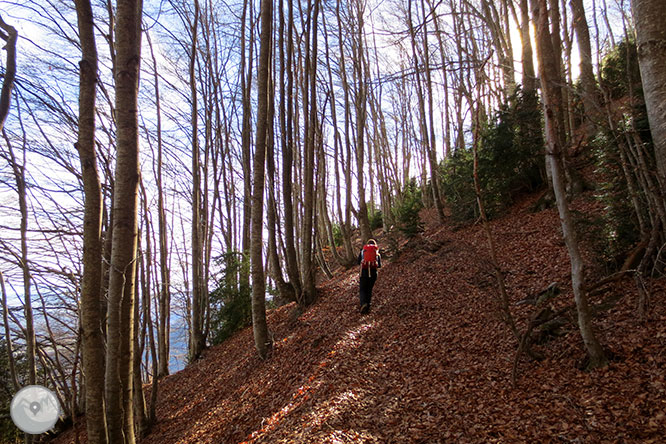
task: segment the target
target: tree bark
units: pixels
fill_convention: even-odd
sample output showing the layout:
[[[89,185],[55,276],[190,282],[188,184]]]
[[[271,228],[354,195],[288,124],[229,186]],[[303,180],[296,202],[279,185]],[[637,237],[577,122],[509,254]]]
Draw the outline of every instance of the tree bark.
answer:
[[[170,270],[168,256],[167,224],[162,173],[163,161],[163,150],[161,116],[161,104],[157,63],[149,33],[147,39],[151,53],[153,65],[153,77],[156,103],[157,147],[156,181],[158,196],[158,229],[160,264],[160,286],[158,300],[157,346],[158,354],[158,370],[157,377],[161,378],[169,374],[169,348],[170,320]]]
[[[661,188],[666,185],[666,86],[666,34],[666,27],[663,19],[666,15],[666,3],[662,0],[632,0],[632,10],[636,28],[637,50],[645,100],[655,153]]]
[[[82,354],[83,358],[82,367],[86,379],[85,388],[86,423],[88,440],[94,443],[106,443],[107,435],[104,411],[104,343],[100,302],[102,283],[102,196],[95,149],[95,108],[98,64],[94,28],[94,22],[90,0],[77,0],[76,5],[82,53],[82,59],[80,63],[79,124],[79,132],[76,147],[79,154],[84,189],[83,256],[83,275],[81,285],[81,324],[83,344]]]
[[[593,137],[595,132],[595,126],[601,124],[601,110],[598,98],[598,91],[594,74],[592,62],[592,56],[588,24],[586,19],[584,6],[582,0],[571,0],[570,4],[573,14],[573,26],[575,30],[579,49],[580,59],[580,79],[583,90],[583,103],[586,119],[593,125],[588,125],[587,137]]]
[[[308,78],[309,94],[304,99],[304,111],[307,124],[305,129],[306,133],[306,138],[304,146],[304,184],[303,221],[302,226],[303,232],[301,261],[302,265],[302,280],[303,284],[299,304],[303,307],[310,305],[315,300],[316,294],[315,286],[314,245],[314,221],[315,189],[314,184],[315,138],[317,123],[317,105],[316,84],[317,62],[317,27],[319,8],[319,0],[314,0],[313,10],[310,21],[310,27],[305,35],[307,44],[306,51],[305,71],[304,75]],[[311,44],[309,37],[313,38]]]
[[[7,53],[4,78],[0,92],[0,133],[3,130],[5,121],[9,112],[11,102],[11,98],[16,72],[16,45],[18,34],[15,28],[5,22],[0,15],[0,27],[6,34],[0,32],[0,36],[6,43],[4,47]]]
[[[9,371],[14,391],[18,391],[20,387],[18,379],[13,351],[13,347],[10,332],[8,315],[9,309],[7,305],[7,295],[5,285],[4,276],[0,270],[0,288],[2,299],[3,321],[7,351]]]
[[[286,96],[281,102],[286,102],[286,110],[285,133],[283,137],[282,156],[282,196],[284,208],[284,216],[285,258],[287,274],[297,296],[301,294],[302,285],[299,272],[294,231],[294,217],[292,171],[294,162],[294,139],[293,135],[294,105],[294,84],[293,61],[294,44],[293,39],[294,20],[293,9],[293,0],[288,0],[286,59],[283,61],[287,77],[286,88]]]
[[[194,0],[194,20],[191,26],[191,36],[192,40],[190,51],[189,79],[191,104],[192,148],[192,173],[193,177],[192,190],[192,229],[191,233],[192,251],[192,327],[190,343],[190,362],[198,359],[205,347],[206,339],[204,335],[204,319],[205,309],[204,300],[206,291],[203,281],[203,242],[201,204],[201,180],[200,171],[201,167],[198,137],[198,106],[196,68],[195,70],[198,46],[199,1]]]
[[[536,38],[546,129],[547,150],[546,154],[552,175],[553,186],[565,243],[570,256],[572,276],[572,285],[577,309],[579,329],[590,359],[588,367],[592,368],[607,365],[607,359],[604,352],[593,331],[591,315],[584,286],[584,266],[566,196],[566,192],[563,178],[564,174],[562,162],[563,150],[559,133],[564,130],[560,127],[559,109],[562,105],[558,86],[561,82],[556,56],[554,52],[549,28],[548,15],[546,0],[532,0],[532,10],[537,31]]]
[[[262,255],[263,245],[263,213],[265,170],[265,157],[268,131],[269,97],[273,97],[268,92],[269,83],[272,37],[272,0],[261,0],[261,30],[258,75],[257,138],[253,166],[253,182],[251,229],[252,310],[253,331],[256,349],[261,359],[267,359],[272,346],[266,321],[265,296],[265,280]]]
[[[140,60],[142,0],[117,0],[115,43],[115,63],[114,70],[116,89],[115,107],[117,128],[117,157],[115,175],[113,206],[113,235],[111,253],[107,331],[106,404],[109,441],[113,443],[135,443],[132,380],[134,345],[134,327],[133,312],[135,293],[135,269],[137,237],[137,223],[139,167],[139,154],[137,105]]]

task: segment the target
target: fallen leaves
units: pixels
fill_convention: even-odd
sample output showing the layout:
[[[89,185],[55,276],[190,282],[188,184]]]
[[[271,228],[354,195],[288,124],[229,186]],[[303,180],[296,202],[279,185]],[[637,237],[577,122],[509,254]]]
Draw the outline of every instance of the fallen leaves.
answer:
[[[565,336],[540,346],[547,359],[539,363],[521,357],[517,389],[511,388],[510,375],[517,344],[496,314],[492,285],[480,285],[487,255],[485,236],[477,226],[455,231],[440,227],[425,233],[423,242],[430,254],[419,252],[426,248],[415,241],[382,269],[374,292],[372,312],[366,316],[358,315],[356,268],[320,285],[320,301],[295,320],[290,320],[291,305],[270,312],[268,323],[276,339],[273,357],[264,363],[255,356],[250,328],[241,332],[222,345],[207,350],[201,360],[160,382],[158,423],[143,443],[378,443],[649,442],[660,442],[666,429],[666,283],[652,283],[652,310],[645,325],[638,324],[635,313],[636,290],[631,279],[618,281],[611,290],[624,296],[612,311],[604,313],[595,322],[601,341],[617,355],[608,368],[585,374],[575,367],[585,355],[577,329],[570,327]],[[559,234],[557,215],[554,209],[535,214],[523,213],[519,204],[515,212],[491,224],[513,303],[558,280],[564,292],[552,303],[571,304],[569,260]],[[511,305],[522,329],[528,317],[528,307]],[[59,436],[57,443],[74,442],[72,431]]]

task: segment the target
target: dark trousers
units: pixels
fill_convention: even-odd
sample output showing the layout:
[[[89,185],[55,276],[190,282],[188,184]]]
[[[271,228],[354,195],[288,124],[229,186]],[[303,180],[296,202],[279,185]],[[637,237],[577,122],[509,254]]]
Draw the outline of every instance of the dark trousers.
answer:
[[[360,305],[362,306],[366,304],[370,305],[372,296],[372,290],[377,279],[377,270],[371,270],[370,276],[368,276],[368,271],[366,268],[361,275],[360,280],[359,287]]]

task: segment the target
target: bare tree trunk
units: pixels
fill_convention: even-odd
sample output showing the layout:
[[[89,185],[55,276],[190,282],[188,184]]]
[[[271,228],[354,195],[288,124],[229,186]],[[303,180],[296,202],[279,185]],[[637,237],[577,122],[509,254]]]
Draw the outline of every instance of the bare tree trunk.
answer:
[[[201,167],[198,137],[198,110],[197,83],[195,65],[196,65],[199,15],[199,0],[194,0],[194,15],[191,27],[192,45],[190,49],[190,61],[189,70],[191,106],[192,144],[192,171],[193,177],[192,190],[192,230],[191,234],[192,244],[192,327],[189,358],[191,362],[198,359],[205,346],[206,340],[204,333],[204,315],[206,308],[203,303],[205,298],[205,290],[203,282],[203,243],[201,205],[201,182],[200,171]]]
[[[436,140],[434,124],[433,99],[433,93],[430,69],[430,51],[428,41],[427,17],[424,0],[421,0],[421,5],[423,24],[423,57],[428,103],[428,108],[427,112],[429,128],[429,141],[427,144],[427,149],[430,172],[430,176],[433,198],[439,219],[440,223],[443,223],[445,219],[439,181],[439,169],[437,159]]]
[[[663,18],[666,17],[666,3],[662,0],[632,0],[632,10],[636,28],[637,49],[643,89],[654,147],[660,185],[662,189],[666,184],[666,87],[666,29]]]
[[[253,19],[252,2],[244,2],[243,12],[241,18],[241,59],[240,68],[242,99],[242,125],[241,132],[243,180],[244,186],[241,234],[241,248],[244,255],[242,259],[244,263],[249,258],[251,241],[250,237],[252,198],[252,188],[251,130],[251,117],[252,109],[251,98],[253,71]],[[240,286],[242,292],[249,290],[250,278],[247,267],[242,266],[240,275]],[[249,54],[246,58],[246,35],[248,27],[250,29],[249,36]],[[250,25],[245,24],[249,19]]]
[[[135,443],[132,379],[134,344],[134,332],[133,309],[135,293],[135,268],[137,237],[137,208],[139,169],[138,159],[139,155],[137,112],[137,103],[140,60],[142,0],[117,0],[115,65],[117,142],[117,157],[113,206],[113,234],[110,269],[108,318],[107,328],[106,407],[109,441],[113,443]]]
[[[273,96],[268,92],[270,75],[272,35],[272,0],[261,0],[261,29],[258,77],[257,138],[253,166],[254,171],[253,182],[251,229],[252,310],[253,331],[256,349],[261,359],[266,359],[272,347],[272,342],[269,336],[266,320],[265,297],[265,280],[262,257],[263,243],[263,214],[265,170],[265,159],[268,130],[269,98]]]
[[[347,73],[343,34],[343,21],[340,9],[342,2],[336,2],[336,11],[338,35],[340,76],[343,91],[345,110],[345,124],[344,128],[345,142],[345,159],[346,163],[343,167],[345,180],[345,212],[344,219],[341,217],[341,229],[343,236],[343,241],[350,261],[355,262],[356,256],[355,250],[351,243],[352,188],[352,165],[351,161],[352,157],[350,136],[351,132],[351,119],[350,90],[347,78]]]
[[[573,15],[573,26],[575,30],[577,39],[580,57],[580,79],[583,90],[583,103],[586,117],[589,122],[587,133],[589,137],[593,137],[595,132],[595,126],[601,124],[601,110],[598,98],[598,91],[594,74],[592,62],[592,56],[588,24],[585,15],[585,10],[582,0],[571,0],[570,2]]]
[[[533,53],[530,34],[528,0],[520,0],[520,11],[521,15],[520,22],[520,30],[522,46],[522,56],[523,78],[522,76],[523,90],[526,93],[532,93],[536,88],[536,78],[533,60]]]
[[[135,263],[135,273],[137,277],[137,290],[133,308],[134,334],[134,350],[132,366],[132,379],[134,422],[134,428],[140,439],[145,436],[147,429],[146,407],[141,370],[142,356],[143,350],[145,343],[145,328],[141,329],[141,315],[139,307],[146,303],[146,295],[149,290],[149,285],[146,278],[145,268],[150,266],[148,247],[142,256],[141,233],[139,230],[137,246],[137,260]],[[143,201],[145,206],[145,191],[141,178],[140,185]],[[143,224],[149,223],[147,217]],[[147,236],[149,236],[148,230],[146,228]],[[144,328],[145,326],[145,313],[144,315]]]
[[[532,0],[532,8],[537,31],[536,40],[543,99],[546,130],[547,150],[547,158],[551,170],[554,190],[564,238],[569,254],[571,262],[573,292],[577,308],[579,329],[590,359],[589,366],[591,368],[607,365],[607,359],[604,352],[593,331],[591,315],[584,286],[584,266],[566,197],[566,193],[563,178],[562,152],[564,148],[561,144],[562,137],[558,135],[562,130],[558,117],[558,110],[561,105],[561,97],[559,93],[559,85],[561,80],[558,76],[559,71],[556,57],[554,53],[549,28],[546,0]]]
[[[427,157],[430,173],[432,196],[440,221],[443,221],[444,216],[438,184],[438,171],[436,159],[431,144],[433,138],[434,132],[430,133],[428,129],[428,122],[432,123],[432,119],[429,120],[425,102],[426,100],[420,73],[419,60],[417,49],[416,32],[413,24],[412,15],[412,1],[409,0],[406,14],[410,37],[414,70],[414,80],[416,84],[418,104],[419,108],[419,125],[421,146],[424,152],[424,156]],[[429,68],[424,57],[424,65],[423,70],[427,72]],[[429,48],[425,47],[428,38],[424,38],[424,46],[423,51],[427,52]],[[425,167],[423,170],[424,178],[426,173]],[[429,110],[432,104],[429,100]],[[422,32],[427,33],[426,28]],[[424,192],[424,199],[427,197]],[[426,88],[427,84],[428,80],[426,80]]]
[[[168,246],[166,212],[164,198],[164,191],[162,175],[163,157],[162,131],[161,120],[161,104],[157,63],[149,34],[147,34],[147,40],[149,44],[153,66],[153,76],[155,92],[157,131],[157,154],[156,177],[158,197],[158,223],[160,258],[160,289],[158,298],[159,302],[157,333],[158,361],[159,370],[155,377],[159,378],[169,374],[168,366],[169,360],[170,308],[170,269],[168,261]]]
[[[268,193],[267,223],[268,227],[268,258],[273,280],[275,281],[278,288],[280,299],[284,302],[291,302],[296,300],[296,294],[292,284],[284,280],[278,250],[277,237],[278,233],[277,212],[276,191],[275,181],[276,177],[274,151],[275,146],[274,127],[273,123],[275,111],[274,106],[274,83],[269,75],[268,95],[269,93],[268,105],[266,151],[268,179],[269,188]]]
[[[102,197],[95,150],[95,107],[98,63],[91,4],[89,0],[77,0],[76,4],[82,52],[82,59],[80,63],[79,130],[76,146],[79,155],[84,188],[84,224],[83,275],[81,285],[81,324],[83,344],[83,359],[82,366],[86,380],[85,388],[86,424],[89,441],[96,443],[105,443],[107,439],[106,425],[104,411],[104,343],[100,302],[102,283]]]
[[[287,77],[286,90],[286,120],[283,138],[282,155],[282,194],[284,208],[285,258],[287,274],[297,296],[301,296],[302,288],[298,264],[294,234],[294,216],[292,170],[294,162],[293,156],[294,152],[293,124],[294,116],[294,91],[293,54],[294,50],[293,33],[294,24],[293,7],[293,0],[288,0],[287,40],[286,47],[286,59],[282,61],[285,67],[281,72],[282,77],[286,68]],[[284,104],[280,109],[284,110]],[[285,98],[280,101],[284,103]]]
[[[302,256],[301,256],[303,285],[299,305],[308,307],[316,298],[314,256],[313,252],[314,242],[313,234],[314,228],[314,184],[315,138],[317,123],[317,107],[316,84],[317,62],[317,27],[319,8],[319,0],[314,0],[313,11],[311,16],[309,29],[305,35],[307,44],[306,49],[305,74],[308,78],[309,94],[304,100],[304,111],[306,115],[306,138],[304,148],[304,184]],[[308,37],[312,38],[311,44]]]
[[[31,295],[31,277],[30,268],[28,262],[28,242],[27,238],[28,226],[27,191],[25,177],[26,155],[26,149],[23,145],[23,158],[21,164],[18,162],[9,139],[3,129],[2,133],[8,148],[9,162],[12,169],[15,181],[20,213],[20,242],[21,254],[18,259],[22,270],[23,280],[24,312],[26,328],[25,329],[26,350],[29,380],[29,384],[36,384],[36,353],[37,355]]]
[[[9,112],[16,71],[16,44],[18,36],[16,29],[5,22],[0,15],[0,38],[6,42],[4,48],[7,52],[7,56],[3,81],[0,93],[0,132],[2,132],[6,118]]]
[[[0,289],[2,297],[3,320],[5,332],[5,337],[7,350],[9,371],[14,391],[18,391],[20,387],[17,374],[10,331],[9,325],[7,299],[4,277],[0,270]]]

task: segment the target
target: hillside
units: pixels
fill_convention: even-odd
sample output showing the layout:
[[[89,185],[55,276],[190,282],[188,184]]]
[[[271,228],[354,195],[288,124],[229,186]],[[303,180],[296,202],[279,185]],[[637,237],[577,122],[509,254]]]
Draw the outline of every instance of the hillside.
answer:
[[[618,281],[593,299],[594,304],[614,295],[619,297],[617,304],[597,317],[596,325],[601,342],[615,354],[608,368],[591,372],[578,370],[585,355],[577,329],[566,325],[563,336],[537,347],[547,358],[538,363],[523,356],[518,363],[517,386],[512,388],[511,375],[517,344],[496,313],[484,234],[478,225],[458,230],[431,226],[421,240],[408,243],[399,255],[386,262],[375,288],[372,312],[365,317],[357,313],[357,269],[349,270],[322,284],[318,303],[297,318],[291,305],[270,312],[269,325],[275,337],[272,358],[262,363],[254,352],[251,329],[244,330],[225,343],[207,350],[201,360],[160,382],[159,424],[142,443],[320,443],[579,442],[662,442],[666,425],[666,283],[651,282],[651,312],[643,324],[636,317],[637,290],[632,278]],[[552,304],[560,306],[572,303],[568,258],[559,234],[557,212],[552,209],[533,214],[526,211],[535,198],[531,197],[492,224],[515,313],[521,332],[533,307],[514,303],[540,291],[554,281],[562,283],[563,292]],[[75,443],[73,429],[54,442]],[[589,203],[581,201],[576,204],[582,212]],[[84,443],[85,427],[81,422],[80,435]]]

